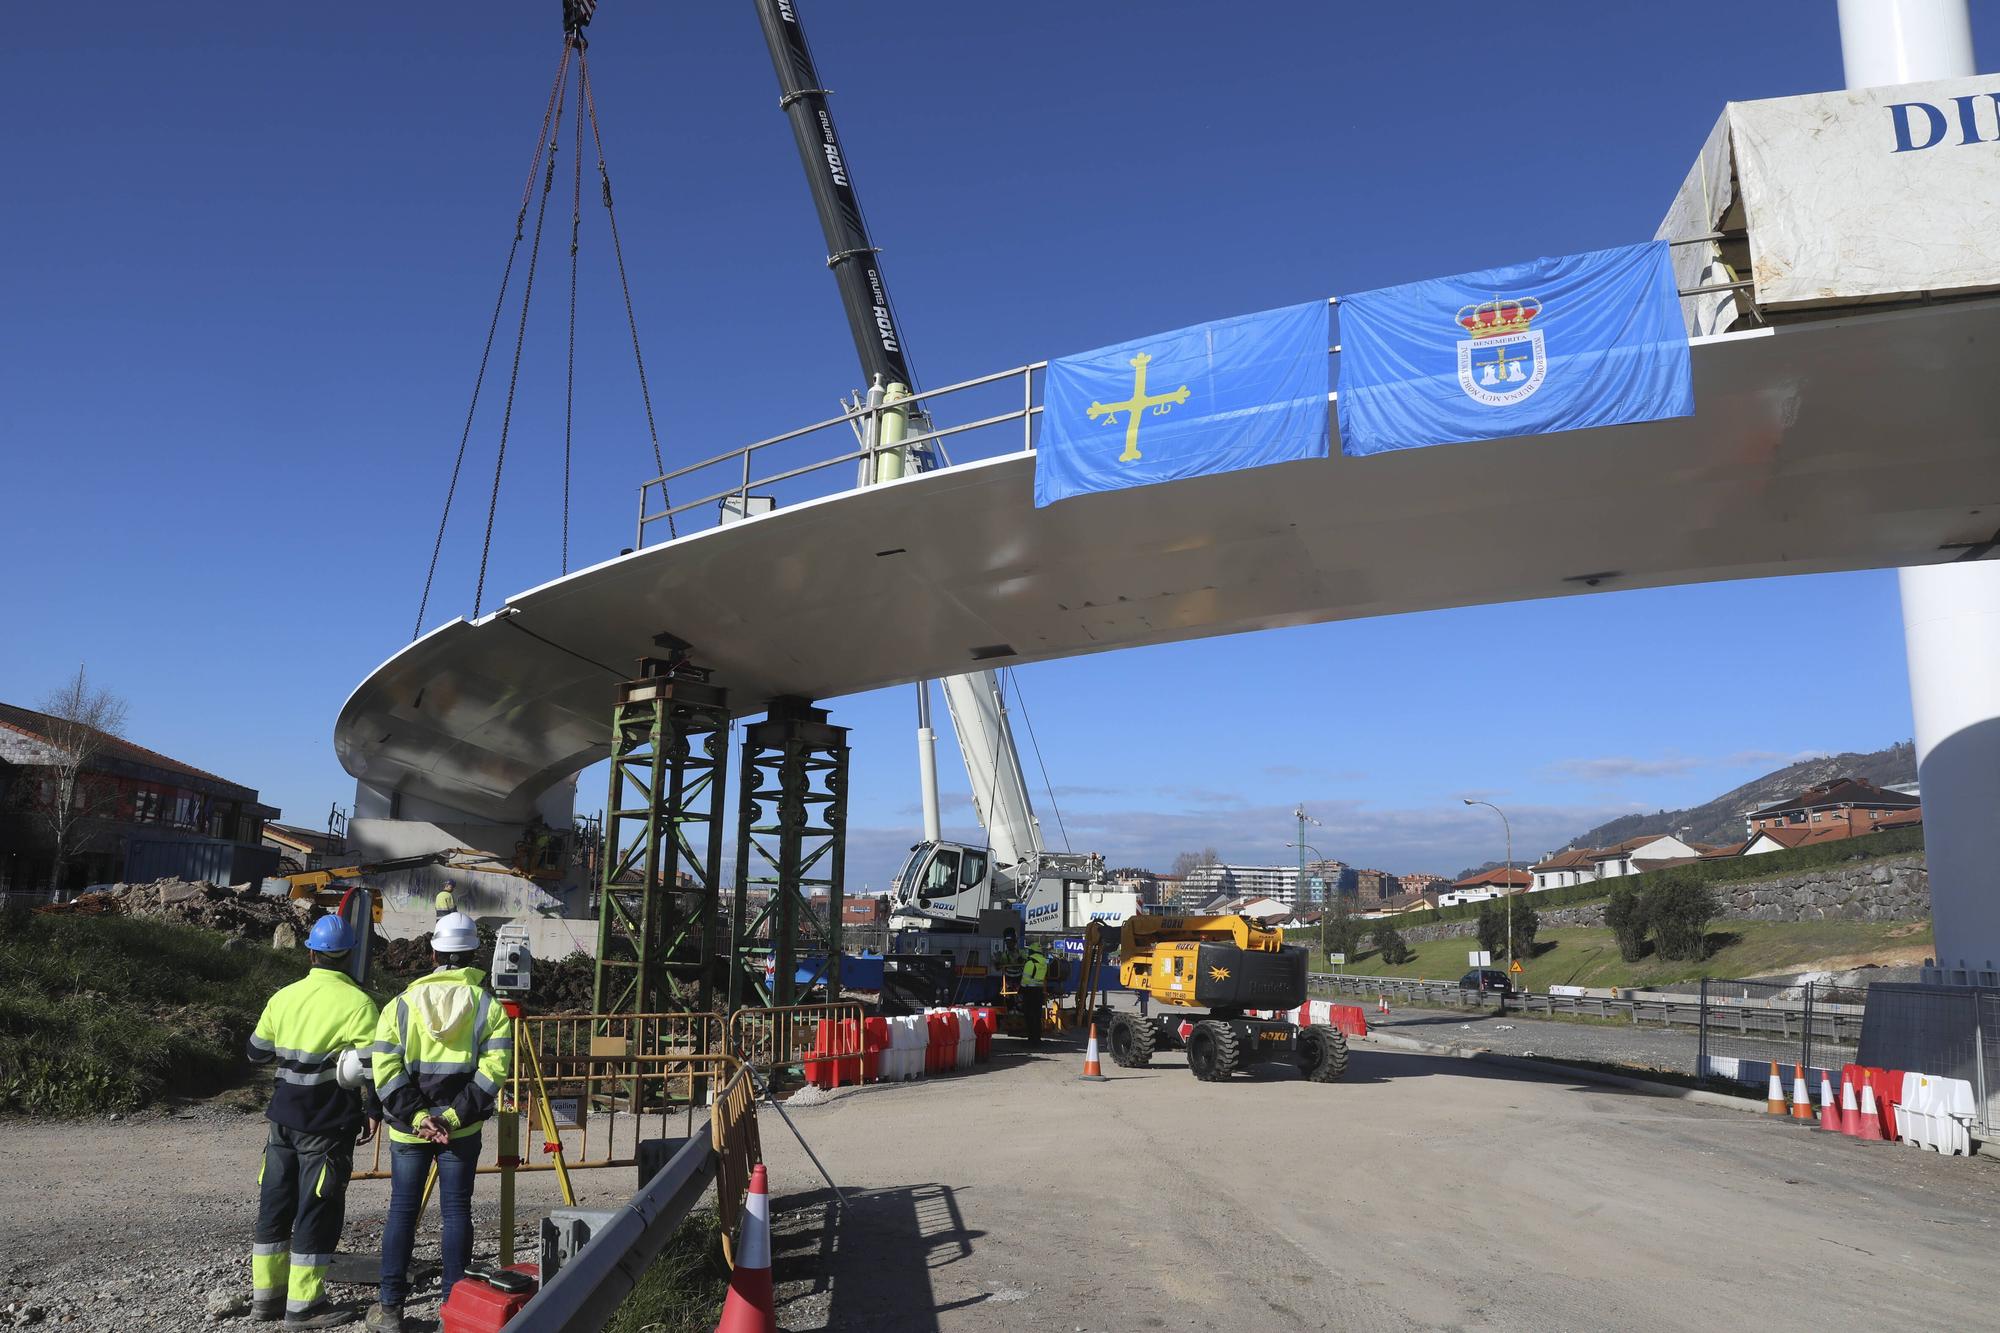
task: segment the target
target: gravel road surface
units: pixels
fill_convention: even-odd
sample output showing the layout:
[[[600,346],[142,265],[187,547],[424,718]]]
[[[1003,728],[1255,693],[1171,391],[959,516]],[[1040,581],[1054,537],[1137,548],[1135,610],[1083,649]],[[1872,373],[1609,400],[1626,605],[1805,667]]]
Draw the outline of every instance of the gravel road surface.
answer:
[[[1891,1299],[1904,1327],[1983,1327],[2000,1298],[2000,1169],[1993,1158],[1947,1159],[1892,1146],[1871,1148],[1734,1112],[1358,1044],[1344,1084],[1309,1085],[1282,1068],[1216,1085],[1193,1081],[1178,1054],[1086,1084],[1073,1048],[1025,1058],[1006,1044],[991,1068],[921,1083],[840,1090],[790,1114],[851,1200],[838,1222],[823,1184],[776,1114],[759,1117],[776,1195],[780,1324],[803,1330],[1491,1329],[1704,1329],[1766,1311],[1789,1326],[1840,1327]],[[261,1118],[207,1111],[115,1122],[0,1123],[8,1183],[0,1192],[0,1320],[66,1330],[241,1331],[270,1326],[206,1315],[206,1302],[246,1292]],[[385,1182],[355,1183],[345,1241],[358,1282],[332,1288],[337,1298],[366,1301],[387,1193]],[[581,1203],[606,1207],[630,1195],[631,1171],[579,1173]],[[496,1180],[482,1176],[476,1201],[483,1256],[493,1253]],[[554,1202],[554,1182],[544,1175],[522,1183],[524,1223]],[[433,1211],[418,1255],[436,1254]]]

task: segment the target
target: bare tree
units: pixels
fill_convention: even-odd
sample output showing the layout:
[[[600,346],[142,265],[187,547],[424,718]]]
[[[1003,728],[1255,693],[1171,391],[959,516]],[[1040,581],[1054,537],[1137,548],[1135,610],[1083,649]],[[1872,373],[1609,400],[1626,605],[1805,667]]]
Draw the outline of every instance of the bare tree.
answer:
[[[73,679],[44,698],[39,709],[48,718],[43,728],[49,752],[42,789],[33,799],[33,810],[49,834],[54,854],[49,883],[50,893],[59,892],[66,858],[86,849],[97,831],[98,821],[116,805],[116,786],[93,772],[100,757],[125,728],[127,702],[107,690],[92,688],[81,664]]]
[[[1217,849],[1209,847],[1200,852],[1185,851],[1177,855],[1173,863],[1172,874],[1177,878],[1183,879],[1191,872],[1206,866],[1219,864],[1220,860]]]

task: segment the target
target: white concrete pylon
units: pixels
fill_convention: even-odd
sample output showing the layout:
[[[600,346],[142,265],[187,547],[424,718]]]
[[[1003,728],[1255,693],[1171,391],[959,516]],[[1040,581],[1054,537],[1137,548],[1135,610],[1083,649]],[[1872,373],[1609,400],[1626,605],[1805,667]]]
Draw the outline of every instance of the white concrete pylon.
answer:
[[[2000,959],[2000,898],[1987,891],[1991,828],[2000,814],[2000,560],[1904,568],[1899,573],[1933,912],[1933,933],[1941,982],[1975,982]],[[1977,72],[1967,0],[1838,0],[1845,86],[1852,89],[1972,76]]]

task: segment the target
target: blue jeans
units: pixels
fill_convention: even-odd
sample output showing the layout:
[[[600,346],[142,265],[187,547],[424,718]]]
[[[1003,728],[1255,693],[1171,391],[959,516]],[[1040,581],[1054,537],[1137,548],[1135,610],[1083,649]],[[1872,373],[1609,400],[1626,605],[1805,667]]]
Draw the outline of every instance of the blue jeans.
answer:
[[[425,1184],[432,1164],[436,1163],[442,1227],[442,1297],[446,1297],[469,1263],[472,1246],[471,1201],[482,1135],[473,1133],[444,1144],[392,1142],[390,1203],[383,1234],[378,1301],[385,1307],[400,1308],[408,1293],[408,1272]]]

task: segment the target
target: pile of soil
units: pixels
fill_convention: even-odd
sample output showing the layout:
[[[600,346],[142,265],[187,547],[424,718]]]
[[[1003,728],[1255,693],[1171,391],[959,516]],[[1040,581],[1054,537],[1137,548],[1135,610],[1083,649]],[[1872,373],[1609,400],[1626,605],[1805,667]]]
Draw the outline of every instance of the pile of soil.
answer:
[[[115,884],[108,889],[82,895],[66,903],[40,909],[49,912],[80,915],[120,915],[145,917],[199,927],[247,942],[268,945],[302,939],[322,911],[309,900],[295,900],[264,894],[254,885],[227,886],[169,878],[143,884]],[[289,930],[292,939],[280,941],[280,926]]]
[[[560,960],[535,959],[533,966],[533,986],[526,999],[532,1012],[550,1014],[591,1012],[595,986],[595,961],[590,955],[578,952]],[[386,976],[404,985],[434,968],[427,935],[388,940],[378,933],[373,942],[372,962]],[[491,958],[493,934],[489,927],[481,926],[482,960]]]

